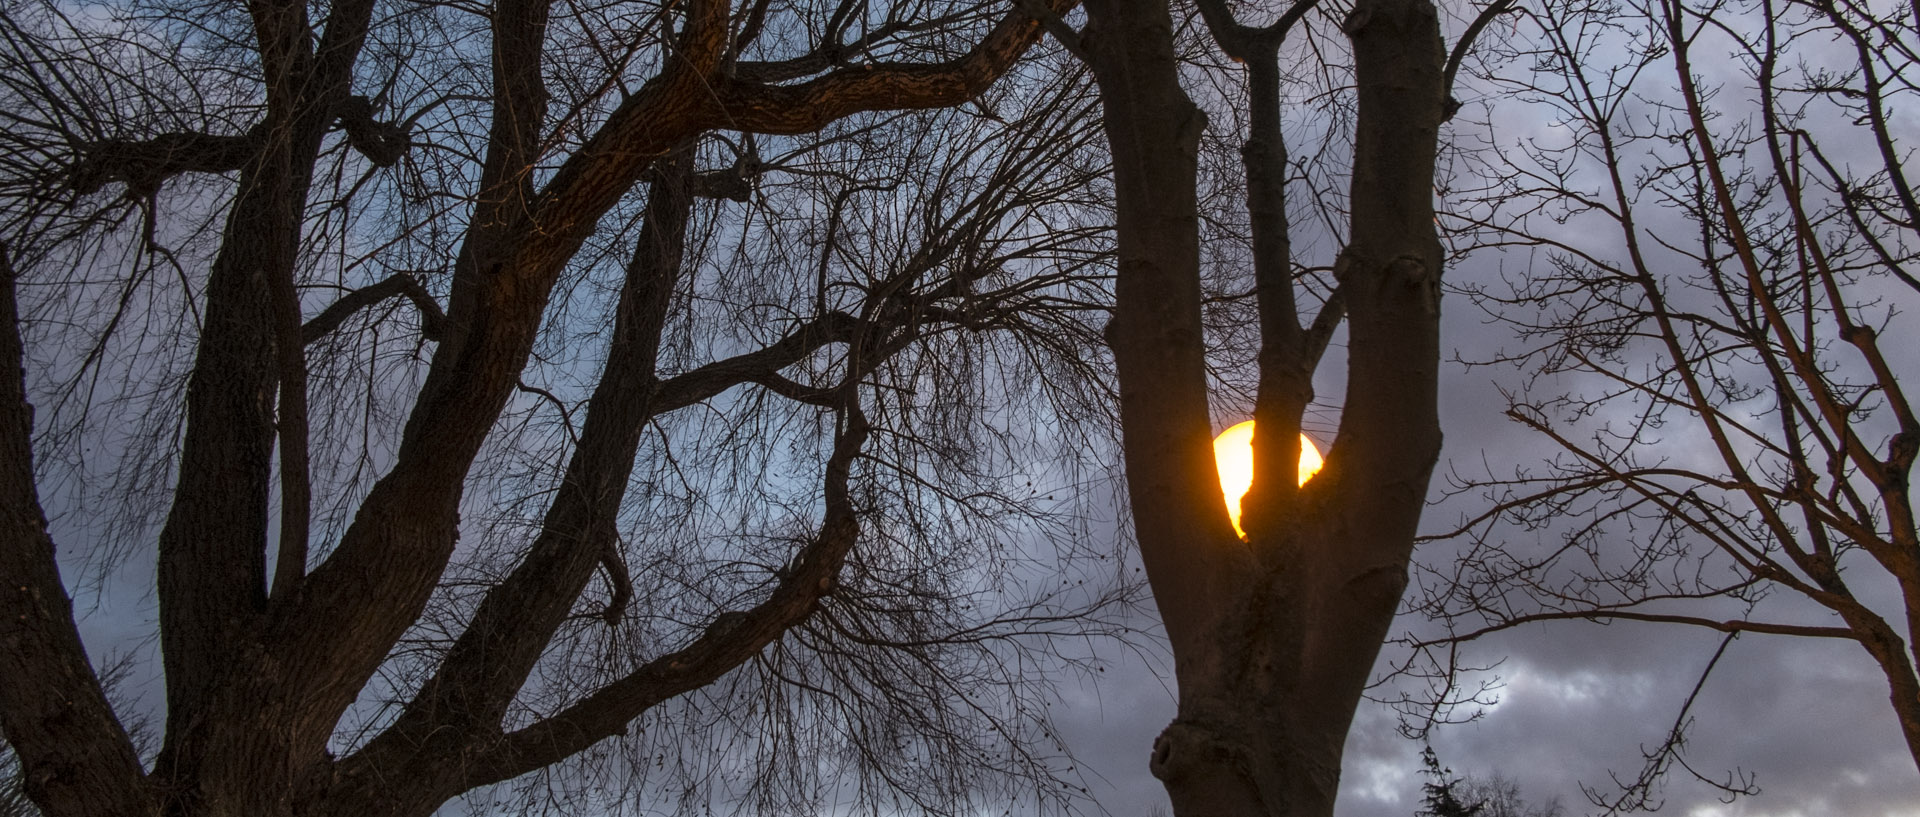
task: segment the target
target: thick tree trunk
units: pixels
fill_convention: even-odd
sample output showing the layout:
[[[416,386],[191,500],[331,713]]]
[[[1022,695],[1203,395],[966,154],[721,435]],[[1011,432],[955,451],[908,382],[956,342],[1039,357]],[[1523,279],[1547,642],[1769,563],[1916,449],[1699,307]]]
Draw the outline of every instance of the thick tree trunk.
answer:
[[[1100,87],[1115,169],[1119,263],[1115,316],[1107,331],[1118,374],[1129,494],[1142,556],[1175,656],[1180,713],[1155,744],[1150,768],[1167,785],[1177,817],[1211,815],[1331,816],[1346,732],[1405,585],[1412,541],[1440,440],[1437,410],[1439,248],[1430,189],[1442,110],[1444,57],[1434,7],[1426,0],[1362,0],[1345,25],[1356,46],[1358,112],[1349,243],[1339,259],[1340,292],[1350,320],[1349,382],[1339,436],[1320,475],[1297,492],[1270,482],[1247,497],[1250,541],[1240,541],[1228,521],[1211,459],[1200,315],[1195,151],[1205,121],[1180,88],[1167,7],[1154,1],[1090,0],[1087,51]],[[1282,260],[1262,257],[1258,276],[1262,301],[1261,413],[1297,429],[1318,348],[1298,323],[1291,297],[1267,289],[1289,285]],[[1255,219],[1275,220],[1285,213],[1270,165],[1284,147],[1257,141],[1247,147]],[[1262,253],[1285,252],[1285,224],[1255,224]],[[1256,473],[1286,448],[1269,441]],[[1277,93],[1275,82],[1256,82],[1258,93]]]
[[[350,67],[361,46],[373,3],[359,0],[333,6],[326,32],[316,44],[305,5],[264,0],[250,4],[267,96],[262,141],[243,165],[221,248],[208,275],[198,355],[187,389],[186,426],[172,507],[158,538],[157,593],[167,697],[167,730],[154,773],[163,813],[264,814],[282,808],[308,784],[306,769],[324,760],[330,724],[299,723],[276,709],[267,691],[280,670],[263,642],[269,615],[265,560],[275,441],[281,444],[284,561],[278,568],[283,595],[295,592],[304,569],[307,510],[305,364],[295,283],[297,260],[314,163],[349,86]]]

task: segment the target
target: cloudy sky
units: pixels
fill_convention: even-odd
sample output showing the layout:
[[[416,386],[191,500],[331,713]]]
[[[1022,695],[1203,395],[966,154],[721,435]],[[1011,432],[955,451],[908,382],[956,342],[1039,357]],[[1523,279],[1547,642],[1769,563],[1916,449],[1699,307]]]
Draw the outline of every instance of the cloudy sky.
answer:
[[[1692,817],[1913,817],[1920,814],[1920,780],[1886,706],[1885,686],[1870,661],[1851,644],[1747,636],[1732,644],[1696,703],[1687,761],[1695,769],[1714,778],[1736,769],[1754,775],[1762,794],[1726,805],[1712,791],[1680,774],[1666,789],[1664,814]],[[1517,783],[1530,803],[1559,797],[1570,816],[1592,812],[1580,786],[1607,787],[1610,772],[1630,777],[1640,770],[1639,748],[1659,742],[1720,640],[1716,634],[1649,625],[1563,625],[1538,627],[1483,645],[1486,654],[1511,656],[1497,672],[1506,682],[1498,701],[1475,723],[1442,727],[1433,740],[1441,761],[1461,774],[1500,774]],[[1154,668],[1118,653],[1100,687],[1071,689],[1056,712],[1079,759],[1105,779],[1096,796],[1111,815],[1145,817],[1166,808],[1165,793],[1144,767],[1154,735],[1174,714],[1173,698]],[[1398,736],[1395,713],[1383,705],[1366,704],[1349,738],[1338,814],[1348,817],[1409,817],[1419,805],[1419,744]]]

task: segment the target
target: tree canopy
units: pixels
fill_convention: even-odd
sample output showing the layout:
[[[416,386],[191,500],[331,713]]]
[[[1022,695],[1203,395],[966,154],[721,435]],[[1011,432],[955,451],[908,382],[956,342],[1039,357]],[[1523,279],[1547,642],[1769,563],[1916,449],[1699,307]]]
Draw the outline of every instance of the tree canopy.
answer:
[[[363,3],[7,5],[4,86],[7,112],[0,399],[4,688],[0,716],[29,794],[47,814],[425,814],[477,787],[517,780],[527,803],[616,801],[642,786],[696,810],[712,796],[790,805],[846,796],[948,812],[1010,786],[1069,796],[1070,768],[1049,743],[1036,665],[1057,637],[1113,630],[1132,593],[1111,548],[1079,534],[1080,501],[1034,488],[1097,477],[1064,455],[1103,433],[1099,356],[1104,165],[1079,68],[1057,58],[1018,63],[1041,35],[1032,10],[941,4]],[[151,755],[136,747],[77,634],[58,553],[69,570],[152,564],[166,721]]]

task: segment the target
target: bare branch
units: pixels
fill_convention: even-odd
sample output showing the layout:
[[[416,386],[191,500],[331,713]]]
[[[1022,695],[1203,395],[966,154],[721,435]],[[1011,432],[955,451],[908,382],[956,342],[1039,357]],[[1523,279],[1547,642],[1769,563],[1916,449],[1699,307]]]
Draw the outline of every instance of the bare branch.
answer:
[[[442,338],[446,318],[438,303],[412,275],[405,273],[396,273],[375,284],[352,291],[333,303],[302,325],[301,332],[304,342],[309,345],[323,338],[336,329],[355,313],[394,296],[405,296],[414,304],[420,315],[422,336],[429,340],[437,341]]]
[[[84,194],[94,193],[109,183],[122,182],[137,196],[151,195],[169,178],[184,173],[224,173],[238,171],[259,149],[262,137],[257,127],[243,135],[218,135],[202,133],[171,133],[141,141],[116,139],[91,144],[80,149],[78,160],[69,173],[68,184],[77,192]]]
[[[1458,69],[1475,42],[1487,26],[1498,16],[1518,8],[1518,0],[1494,0],[1480,10],[1456,43],[1448,57],[1444,73],[1443,86],[1447,95],[1445,105],[1445,118],[1450,119],[1462,105],[1453,95]]]
[[[827,465],[822,492],[826,511],[819,530],[796,557],[790,570],[763,602],[746,610],[721,612],[694,642],[652,660],[628,676],[606,685],[558,713],[510,734],[468,772],[468,786],[500,781],[549,765],[605,738],[624,732],[628,723],[659,702],[710,682],[746,661],[807,617],[819,600],[833,590],[840,568],[859,536],[860,526],[847,486],[851,470],[870,429],[858,407],[848,403]]]
[[[1859,636],[1850,628],[1801,625],[1733,619],[1716,619],[1694,616],[1649,613],[1609,608],[1534,613],[1513,617],[1495,624],[1436,640],[1414,642],[1410,645],[1416,648],[1449,643],[1462,643],[1529,624],[1545,621],[1580,620],[1600,622],[1621,621],[1679,624],[1734,634],[1746,632],[1804,637],[1859,640]]]

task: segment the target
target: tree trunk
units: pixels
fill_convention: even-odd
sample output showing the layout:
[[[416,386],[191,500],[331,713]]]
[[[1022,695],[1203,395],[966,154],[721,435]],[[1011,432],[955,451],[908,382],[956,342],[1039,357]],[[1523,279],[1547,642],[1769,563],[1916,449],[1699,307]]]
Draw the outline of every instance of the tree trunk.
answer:
[[[1175,656],[1180,713],[1155,744],[1150,768],[1165,783],[1177,815],[1332,815],[1346,732],[1404,587],[1415,529],[1441,439],[1437,421],[1438,283],[1443,258],[1435,230],[1431,187],[1443,99],[1444,56],[1434,9],[1428,0],[1363,0],[1344,24],[1355,45],[1358,104],[1350,236],[1336,268],[1350,321],[1349,378],[1340,432],[1321,474],[1298,492],[1272,486],[1249,495],[1250,542],[1238,539],[1228,520],[1212,462],[1200,311],[1196,153],[1204,118],[1179,87],[1169,10],[1158,3],[1090,0],[1087,51],[1100,87],[1115,170],[1119,267],[1115,316],[1107,331],[1118,373],[1129,494],[1142,556]],[[1297,379],[1319,357],[1313,343],[1263,343],[1263,410],[1285,406],[1294,428],[1304,404]],[[1263,334],[1285,331],[1270,304],[1299,330],[1291,299],[1262,290]],[[1277,474],[1272,450],[1255,467]],[[1279,286],[1285,277],[1268,272],[1261,287]],[[1276,219],[1274,208],[1256,207],[1255,218]]]

